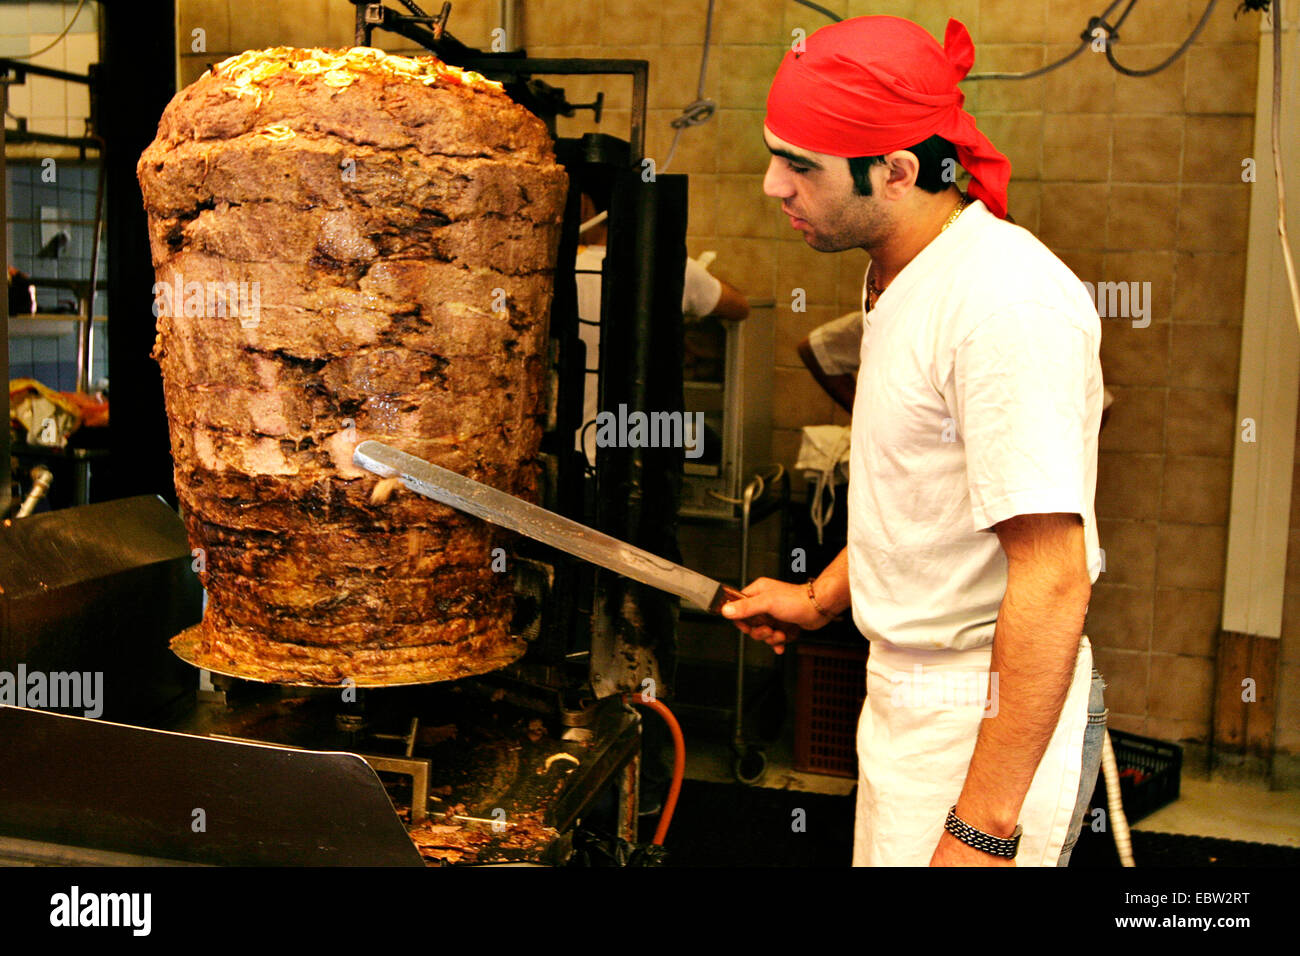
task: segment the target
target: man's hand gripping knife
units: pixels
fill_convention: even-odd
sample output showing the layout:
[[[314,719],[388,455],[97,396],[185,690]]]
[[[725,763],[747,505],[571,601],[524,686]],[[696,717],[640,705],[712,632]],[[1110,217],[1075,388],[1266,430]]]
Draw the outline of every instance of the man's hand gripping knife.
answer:
[[[796,639],[801,631],[817,630],[849,608],[848,557],[847,550],[841,552],[819,577],[800,586],[767,578],[758,578],[743,590],[744,599],[733,601],[723,606],[722,614],[748,635],[769,644],[777,654],[783,653],[786,644]],[[764,623],[754,624],[749,620],[761,616]]]

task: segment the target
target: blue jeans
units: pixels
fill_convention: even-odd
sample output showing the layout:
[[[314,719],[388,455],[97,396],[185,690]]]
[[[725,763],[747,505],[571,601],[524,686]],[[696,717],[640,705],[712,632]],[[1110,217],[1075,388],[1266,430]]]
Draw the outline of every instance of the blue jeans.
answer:
[[[1079,837],[1099,773],[1104,738],[1106,733],[1108,711],[1104,705],[1104,694],[1105,684],[1098,670],[1093,668],[1088,707],[1088,715],[1082,752],[1082,770],[1077,800],[1072,822],[1057,863],[1059,867],[1067,866],[1073,849]]]

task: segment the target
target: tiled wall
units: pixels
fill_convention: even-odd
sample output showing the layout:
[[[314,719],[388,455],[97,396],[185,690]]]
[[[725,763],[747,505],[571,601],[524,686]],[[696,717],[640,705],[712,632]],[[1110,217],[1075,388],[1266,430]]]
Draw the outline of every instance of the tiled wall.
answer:
[[[1011,211],[1087,281],[1151,282],[1151,324],[1138,329],[1123,317],[1104,321],[1103,365],[1116,402],[1101,444],[1097,509],[1107,568],[1095,588],[1088,628],[1109,681],[1113,726],[1168,739],[1207,740],[1222,580],[1244,277],[1248,186],[1241,181],[1241,160],[1252,152],[1258,15],[1234,16],[1235,4],[1222,4],[1188,55],[1154,78],[1120,77],[1091,51],[1046,77],[1026,82],[967,83],[967,103],[989,135],[1014,161]],[[776,299],[779,327],[770,366],[777,394],[771,457],[791,465],[804,424],[846,421],[801,367],[793,347],[812,327],[857,306],[866,254],[821,255],[807,249],[760,191],[766,161],[760,129],[767,85],[796,27],[810,32],[824,24],[819,14],[787,0],[718,0],[705,94],[720,104],[710,124],[686,131],[668,171],[691,174],[690,251],[717,250],[714,271],[750,295]],[[637,57],[651,61],[647,152],[663,166],[672,136],[669,121],[695,97],[706,0],[664,0],[649,5],[622,0],[521,0],[521,37],[532,55]],[[1032,69],[1063,56],[1099,7],[1089,0],[821,0],[838,15],[892,14],[910,17],[940,37],[949,14],[966,22],[977,44],[976,72]],[[205,29],[206,52],[181,52],[185,83],[228,53],[277,43],[343,45],[350,42],[352,5],[341,0],[265,3],[252,0],[180,0],[181,38]],[[1117,56],[1125,65],[1143,67],[1159,62],[1184,38],[1205,7],[1200,0],[1143,0],[1124,24]],[[556,79],[579,102],[604,89],[607,111],[600,129],[626,135],[631,81]],[[453,9],[451,31],[472,45],[487,46],[498,4],[459,2]],[[1284,703],[1279,714],[1279,742],[1300,743],[1300,702]],[[1300,614],[1288,613],[1284,676],[1297,677]],[[734,550],[723,534],[700,537],[712,564],[734,564]],[[762,532],[755,572],[772,570],[771,534]],[[596,128],[586,112],[559,124],[562,136]],[[806,290],[807,312],[789,311],[794,288]],[[1299,569],[1287,578],[1298,609]]]
[[[87,86],[42,77],[29,77],[25,84],[10,87],[10,113],[28,118],[30,131],[81,137],[85,131],[84,119],[90,114]],[[47,46],[62,31],[77,7],[75,0],[60,2],[0,3],[0,57],[24,56]],[[29,60],[30,64],[84,74],[89,64],[98,61],[98,3],[88,2],[63,40],[47,51]]]
[[[88,278],[97,171],[95,164],[81,162],[75,149],[50,144],[12,144],[7,144],[6,235],[9,264],[37,279],[83,279]],[[82,137],[90,110],[87,86],[29,75],[24,84],[10,87],[9,114],[26,119],[29,131]],[[34,377],[52,387],[68,391],[75,387],[76,335],[70,332],[57,333],[48,325],[35,335],[16,319],[9,337],[11,377]],[[72,19],[77,2],[0,3],[0,56],[21,56],[47,47]],[[87,2],[66,36],[49,50],[29,60],[33,64],[83,74],[98,59],[97,4]],[[66,310],[75,298],[72,292],[38,285],[38,310],[43,313]],[[107,337],[101,324],[98,328],[91,383],[107,376]],[[38,252],[58,230],[66,232],[70,240],[56,258],[39,258]],[[101,280],[106,274],[107,249],[101,242],[98,269]],[[98,293],[94,314],[106,315],[106,294]]]
[[[1233,16],[1235,4],[1222,4],[1188,55],[1147,80],[1120,76],[1090,51],[1058,71],[1031,81],[966,83],[967,105],[1013,164],[1012,213],[1087,281],[1151,282],[1151,324],[1141,329],[1122,317],[1104,321],[1103,367],[1116,403],[1101,442],[1097,512],[1107,568],[1094,590],[1088,628],[1108,680],[1113,726],[1168,739],[1208,740],[1216,633],[1219,623],[1244,277],[1248,187],[1241,179],[1241,162],[1252,150],[1258,15]],[[796,26],[811,32],[825,22],[814,12],[785,0],[718,0],[705,94],[720,103],[711,124],[685,132],[670,171],[691,173],[690,250],[717,249],[714,271],[752,295],[773,296],[779,305],[773,388],[785,398],[774,413],[773,459],[793,463],[801,425],[844,420],[803,369],[793,347],[813,326],[857,306],[866,254],[821,255],[807,249],[760,190],[767,156],[760,139],[766,89]],[[525,42],[534,55],[637,56],[651,61],[649,154],[662,159],[668,150],[669,120],[695,96],[705,1],[677,0],[644,6],[616,0],[578,4],[557,0],[526,0]],[[1091,0],[824,0],[838,15],[895,14],[916,20],[940,38],[949,15],[964,21],[977,44],[975,71],[1026,71],[1063,57],[1098,8]],[[1143,0],[1124,24],[1117,59],[1128,67],[1145,67],[1161,61],[1183,40],[1205,7],[1201,0]],[[612,129],[626,128],[627,93],[607,90]],[[1278,718],[1289,722],[1289,747],[1300,741],[1300,702]],[[800,315],[788,308],[793,287],[806,289],[810,308]],[[1283,655],[1294,683],[1299,641],[1290,636]],[[592,91],[572,82],[578,99]]]
[[[176,0],[179,21],[180,79],[182,87],[194,81],[212,64],[244,50],[283,45],[306,47],[352,47],[356,7],[347,0]],[[454,3],[448,29],[460,40],[472,46],[488,48],[491,28],[496,27],[498,3],[477,1]],[[391,51],[419,50],[417,46],[395,34],[375,31],[373,45]],[[436,13],[442,5],[431,1],[420,5],[429,13]]]

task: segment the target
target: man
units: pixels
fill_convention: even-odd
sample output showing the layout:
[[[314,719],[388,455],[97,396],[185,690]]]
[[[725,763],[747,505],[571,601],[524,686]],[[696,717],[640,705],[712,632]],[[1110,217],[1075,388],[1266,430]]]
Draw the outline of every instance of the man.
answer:
[[[814,249],[829,252],[861,246],[872,258],[864,283],[864,326],[853,419],[848,548],[806,587],[760,578],[724,610],[744,631],[781,651],[786,642],[848,610],[870,642],[867,701],[857,730],[860,771],[854,863],[865,865],[1055,865],[1066,861],[1096,774],[1103,715],[1083,622],[1100,560],[1093,505],[1102,396],[1099,319],[1079,280],[1028,232],[1005,221],[1009,164],[963,110],[958,84],[974,60],[966,27],[950,20],[943,49],[918,25],[892,17],[862,17],[821,29],[785,57],[769,93],[764,139],[773,156],[763,185]],[[954,159],[970,174],[969,199],[955,187]]]

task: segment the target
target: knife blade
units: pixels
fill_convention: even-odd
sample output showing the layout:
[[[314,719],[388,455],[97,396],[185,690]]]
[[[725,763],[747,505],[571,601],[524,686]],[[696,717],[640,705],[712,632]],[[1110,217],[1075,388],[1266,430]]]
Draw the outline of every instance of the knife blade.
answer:
[[[409,490],[554,547],[619,574],[676,595],[712,613],[719,613],[722,605],[745,595],[704,575],[557,514],[375,440],[365,440],[354,449],[353,463],[383,477],[397,477]]]

